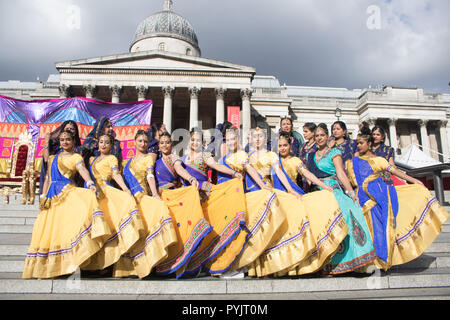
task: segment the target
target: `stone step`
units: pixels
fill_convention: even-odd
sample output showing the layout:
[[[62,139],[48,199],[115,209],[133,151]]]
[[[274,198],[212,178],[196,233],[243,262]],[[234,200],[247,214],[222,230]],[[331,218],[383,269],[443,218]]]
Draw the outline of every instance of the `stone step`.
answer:
[[[39,210],[39,206],[38,204],[30,205],[23,205],[19,203],[15,203],[5,204],[1,203],[3,204],[0,204],[0,211],[5,211],[10,210],[14,211],[18,210],[35,211],[37,212]]]
[[[36,220],[36,218],[34,217],[0,217],[0,226],[9,225],[29,225],[33,226]]]
[[[369,290],[403,289],[414,288],[450,288],[450,268],[446,268],[415,274],[390,274],[366,276],[338,276],[330,278],[307,277],[293,278],[277,278],[255,279],[249,278],[238,280],[227,280],[208,277],[178,280],[165,278],[144,280],[134,279],[98,279],[80,278],[76,275],[63,279],[40,280],[8,279],[3,277],[0,281],[0,294],[74,294],[93,295],[97,294],[108,295],[230,295],[244,294],[246,295],[257,294],[303,293],[310,292],[323,292]]]
[[[24,225],[0,225],[0,233],[9,233],[7,234],[14,233],[20,233],[31,234],[33,229],[33,224],[28,224]]]
[[[38,211],[26,210],[2,210],[4,211],[0,211],[0,218],[18,217],[31,218],[36,218],[38,215]]]

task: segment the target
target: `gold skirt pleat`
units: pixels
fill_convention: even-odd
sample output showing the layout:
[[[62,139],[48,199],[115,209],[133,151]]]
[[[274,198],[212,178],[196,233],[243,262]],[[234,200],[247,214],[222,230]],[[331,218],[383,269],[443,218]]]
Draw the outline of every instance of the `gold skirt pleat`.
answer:
[[[163,201],[146,195],[137,198],[138,205],[137,206],[142,218],[145,232],[145,236],[140,238],[132,248],[124,255],[123,255],[114,266],[113,276],[118,277],[136,276],[143,278],[149,275],[155,266],[167,259],[169,254],[169,247],[177,242],[177,236],[173,222],[168,209]]]
[[[125,254],[140,238],[145,236],[143,222],[140,216],[134,197],[125,192],[110,186],[105,186],[101,189],[104,195],[99,201],[99,208],[103,211],[105,219],[109,227],[112,231],[111,235],[107,237],[104,245],[99,252],[98,252],[82,265],[80,269],[87,270],[101,270],[110,266],[117,262],[123,254]]]

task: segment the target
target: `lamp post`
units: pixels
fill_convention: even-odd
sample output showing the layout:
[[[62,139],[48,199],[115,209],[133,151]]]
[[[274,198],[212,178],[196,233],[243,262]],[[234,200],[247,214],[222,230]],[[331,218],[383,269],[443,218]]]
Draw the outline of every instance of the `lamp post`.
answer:
[[[335,115],[338,121],[340,120],[340,117],[342,117],[342,111],[338,106],[335,110]]]

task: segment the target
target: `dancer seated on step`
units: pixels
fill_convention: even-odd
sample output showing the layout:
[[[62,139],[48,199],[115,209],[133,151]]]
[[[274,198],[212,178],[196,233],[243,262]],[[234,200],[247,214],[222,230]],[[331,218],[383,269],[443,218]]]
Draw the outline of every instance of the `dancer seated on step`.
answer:
[[[448,218],[447,212],[423,185],[421,181],[409,176],[392,166],[385,158],[379,157],[372,151],[374,140],[369,127],[364,125],[357,139],[357,144],[359,155],[347,164],[347,169],[350,176],[350,180],[358,189],[358,198],[374,244],[376,255],[375,265],[385,270],[393,266],[406,263],[418,257],[427,249],[440,233],[443,224]],[[391,181],[385,179],[385,171],[413,184],[395,186]]]
[[[82,266],[82,270],[102,270],[116,263],[122,255],[128,252],[136,243],[141,237],[145,237],[145,229],[135,200],[131,192],[125,183],[119,169],[118,159],[111,152],[113,148],[114,138],[110,135],[105,134],[99,136],[97,156],[93,156],[89,160],[90,165],[89,169],[91,176],[96,183],[99,201],[99,205],[112,232],[102,249]],[[121,189],[114,188],[111,183],[113,179]]]
[[[177,242],[177,237],[171,215],[169,209],[159,196],[156,185],[154,173],[154,167],[155,161],[153,155],[148,153],[149,138],[145,130],[139,130],[135,137],[136,154],[133,158],[129,159],[124,169],[124,179],[127,186],[132,193],[137,203],[137,207],[139,211],[144,224],[145,236],[140,238],[138,242],[116,263],[114,270],[114,275],[123,277],[133,275],[138,275],[140,279],[148,276],[154,268],[168,258],[168,254],[169,247]]]
[[[318,150],[308,154],[307,167],[311,172],[328,186],[333,188],[334,194],[349,229],[348,234],[341,243],[337,251],[330,262],[322,269],[322,274],[327,275],[340,274],[353,271],[361,271],[366,266],[372,263],[376,258],[374,247],[370,237],[369,230],[358,202],[358,198],[353,190],[351,185],[345,172],[342,157],[342,152],[337,148],[329,148],[328,143],[329,134],[327,126],[322,123],[317,126],[315,133],[315,139]],[[342,191],[341,183],[345,189]]]
[[[84,165],[81,155],[74,152],[75,137],[72,131],[66,130],[59,133],[59,146],[63,149],[55,155],[50,155],[48,159],[48,168],[43,190],[43,197],[40,204],[40,211],[33,228],[32,238],[26,257],[23,274],[23,278],[51,278],[74,273],[86,261],[101,250],[111,233],[103,213],[96,198],[96,187]],[[88,189],[77,188],[73,178],[77,172],[87,182]]]

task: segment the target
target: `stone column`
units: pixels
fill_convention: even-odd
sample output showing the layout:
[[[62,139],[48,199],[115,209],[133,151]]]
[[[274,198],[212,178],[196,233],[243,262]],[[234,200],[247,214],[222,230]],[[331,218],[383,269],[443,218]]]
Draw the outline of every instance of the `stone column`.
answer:
[[[247,135],[249,132],[251,128],[251,105],[250,101],[252,94],[252,89],[249,88],[241,90],[242,106],[242,137],[246,145],[247,138]]]
[[[142,101],[146,100],[146,98],[148,91],[148,87],[141,85],[142,86],[137,86],[136,89],[138,96],[138,101]]]
[[[216,99],[216,125],[220,124],[218,123],[223,123],[225,119],[225,103],[224,99],[226,91],[225,89],[221,88],[217,88],[215,89]]]
[[[436,123],[439,127],[441,140],[442,148],[442,152],[444,155],[444,163],[449,162],[450,162],[450,157],[449,142],[447,138],[447,128],[448,120],[441,120]]]
[[[70,97],[70,86],[64,84],[59,86],[60,97],[61,99],[65,99]]]
[[[421,120],[423,119],[419,120],[418,121],[418,122],[420,129],[421,140],[422,150],[425,154],[430,155],[430,144],[429,137],[427,131],[427,125],[428,121],[426,120]]]
[[[165,125],[168,132],[172,132],[172,101],[174,92],[174,88],[169,86],[167,86],[162,88],[162,90],[164,97],[164,103],[163,118],[163,122]]]
[[[388,119],[389,129],[390,146],[393,148],[394,148],[395,152],[397,151],[398,145],[396,128],[396,124],[398,120],[397,118],[390,118],[392,119]]]
[[[200,89],[196,87],[191,87],[193,88],[189,88],[190,98],[190,115],[189,130],[190,130],[194,127],[198,126],[198,98],[200,93]]]
[[[117,85],[113,85],[115,86],[111,86],[110,89],[112,92],[112,103],[120,103],[120,96],[122,89],[122,87]]]
[[[90,85],[84,85],[83,88],[85,92],[85,97],[88,98],[93,99],[96,91],[96,86],[94,85],[88,84]]]

